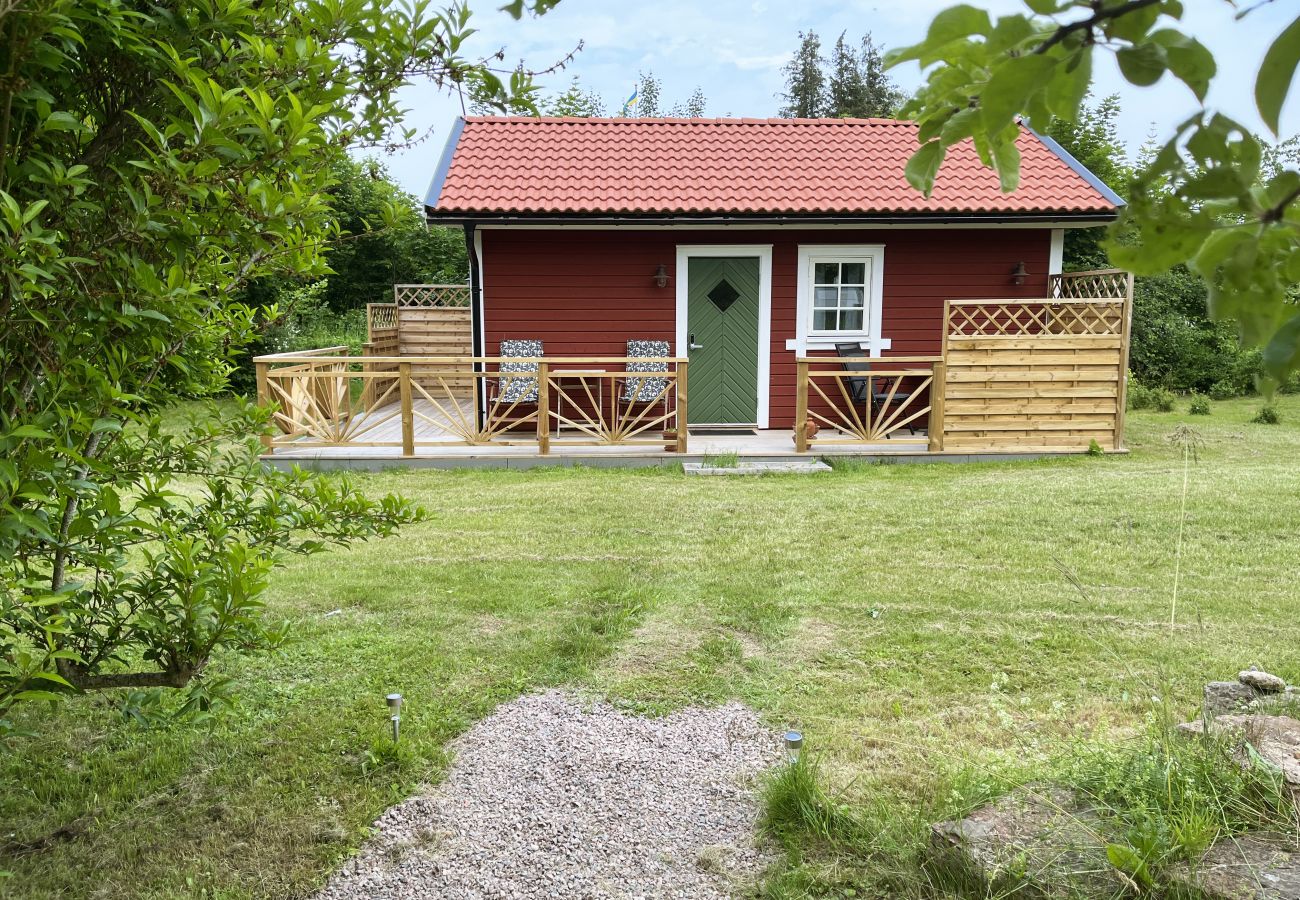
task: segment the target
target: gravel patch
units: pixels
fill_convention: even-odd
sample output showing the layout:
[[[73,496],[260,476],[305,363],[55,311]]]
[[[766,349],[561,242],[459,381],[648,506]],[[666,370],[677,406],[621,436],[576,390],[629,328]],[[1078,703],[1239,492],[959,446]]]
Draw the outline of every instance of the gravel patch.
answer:
[[[576,898],[676,898],[704,900],[729,897],[731,887],[755,878],[768,860],[753,836],[758,813],[753,777],[780,759],[778,736],[763,728],[754,712],[738,702],[711,709],[689,708],[658,720],[626,715],[603,703],[588,707],[563,692],[553,690],[520,698],[499,708],[455,742],[456,760],[445,783],[387,810],[375,824],[376,836],[330,880],[316,900],[356,900],[360,898]]]

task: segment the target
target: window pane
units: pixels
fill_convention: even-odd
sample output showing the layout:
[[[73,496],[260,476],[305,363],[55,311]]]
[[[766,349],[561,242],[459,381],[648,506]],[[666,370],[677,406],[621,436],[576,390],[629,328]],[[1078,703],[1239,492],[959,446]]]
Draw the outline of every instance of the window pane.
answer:
[[[842,264],[841,280],[843,284],[855,284],[860,285],[865,284],[865,274],[866,264],[861,262],[853,263],[847,262]]]
[[[840,306],[844,307],[861,308],[864,304],[864,288],[860,287],[851,287],[845,286],[840,289]]]
[[[820,309],[814,312],[813,325],[814,330],[823,331],[830,331],[836,329],[836,311],[832,309],[828,310]]]
[[[838,276],[839,264],[835,263],[819,263],[814,264],[814,284],[828,284],[832,285],[838,283]]]
[[[833,307],[837,305],[839,290],[834,287],[819,287],[814,288],[814,305],[817,307]]]
[[[861,331],[863,326],[863,315],[861,310],[846,310],[841,312],[840,317],[840,330],[849,331]]]

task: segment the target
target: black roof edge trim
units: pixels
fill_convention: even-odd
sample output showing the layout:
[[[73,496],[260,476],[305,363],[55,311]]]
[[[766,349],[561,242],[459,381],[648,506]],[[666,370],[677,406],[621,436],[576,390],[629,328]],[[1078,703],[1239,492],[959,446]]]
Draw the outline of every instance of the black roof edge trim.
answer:
[[[1022,122],[1022,126],[1037,138],[1108,201],[1119,207],[1126,206],[1126,202],[1068,151],[1054,139],[1045,134],[1041,134]]]
[[[465,116],[458,116],[454,122],[425,196],[426,207],[437,203],[449,171],[455,150],[466,123]]]

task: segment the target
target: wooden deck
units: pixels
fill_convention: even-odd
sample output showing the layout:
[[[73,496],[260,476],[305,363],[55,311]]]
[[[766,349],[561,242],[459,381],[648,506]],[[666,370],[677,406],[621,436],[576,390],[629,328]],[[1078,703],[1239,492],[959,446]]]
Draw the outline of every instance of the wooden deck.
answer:
[[[413,461],[446,461],[547,459],[539,456],[532,432],[513,436],[508,432],[482,444],[466,444],[445,411],[440,411],[425,399],[412,402],[415,451],[412,457],[403,457],[400,405],[391,404],[360,415],[352,424],[353,432],[364,435],[366,442],[327,443],[308,435],[276,446],[264,458],[275,461],[346,462],[385,464]],[[594,445],[583,436],[571,430],[551,431],[548,456],[567,460],[631,460],[658,463],[732,455],[751,461],[807,457],[796,451],[793,433],[788,429],[757,430],[730,434],[691,432],[688,453],[668,452],[656,446],[617,444]],[[823,455],[892,455],[913,456],[927,453],[928,437],[922,427],[913,435],[906,432],[901,436],[864,445],[851,434],[825,431],[818,436],[817,453]],[[459,405],[460,415],[472,419],[470,402],[462,400]],[[550,464],[565,464],[556,459]]]
[[[770,430],[719,435],[688,427],[688,357],[472,357],[441,351],[445,331],[464,328],[469,303],[463,287],[400,286],[394,304],[370,304],[368,319],[372,340],[358,358],[341,347],[260,357],[256,360],[259,403],[274,406],[275,432],[263,436],[265,458],[278,465],[304,462],[323,466],[547,464],[638,465],[730,455],[750,461],[849,456],[896,461],[904,459],[963,460],[1122,450],[1132,277],[1115,269],[1053,276],[1048,298],[951,300],[945,303],[941,355],[868,357],[802,356],[795,358],[795,417]]]

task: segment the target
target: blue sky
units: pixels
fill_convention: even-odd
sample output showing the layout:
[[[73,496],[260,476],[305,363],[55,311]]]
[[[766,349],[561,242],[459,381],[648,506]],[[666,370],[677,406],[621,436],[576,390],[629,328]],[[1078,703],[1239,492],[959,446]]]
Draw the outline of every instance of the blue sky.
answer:
[[[504,46],[509,63],[523,58],[530,67],[540,68],[560,58],[582,40],[586,46],[566,71],[549,77],[544,85],[562,91],[573,75],[605,98],[607,106],[615,113],[641,70],[651,70],[662,81],[664,106],[686,98],[697,84],[705,91],[708,116],[775,116],[783,83],[780,69],[798,44],[798,31],[814,29],[828,46],[846,29],[851,40],[870,30],[879,44],[893,48],[921,40],[933,15],[957,0],[707,0],[564,0],[546,16],[517,22],[498,10],[505,0],[470,0],[478,33],[468,41],[466,52],[488,54]],[[1296,12],[1295,0],[1266,4],[1242,21],[1234,21],[1234,8],[1225,0],[1187,0],[1186,28],[1215,52],[1220,72],[1206,105],[1223,109],[1261,131],[1253,106],[1253,77],[1266,48]],[[1134,153],[1151,131],[1166,137],[1198,105],[1188,89],[1167,77],[1151,88],[1139,89],[1125,83],[1109,58],[1097,70],[1096,92],[1122,95],[1121,136]],[[402,98],[412,127],[433,132],[416,146],[382,158],[400,185],[422,198],[453,121],[460,112],[460,101],[425,84],[408,87]],[[1283,112],[1283,135],[1300,132],[1300,99],[1297,95]],[[920,70],[912,66],[895,70],[892,77],[907,90],[920,84]],[[1020,0],[976,0],[994,14],[1024,9]]]

